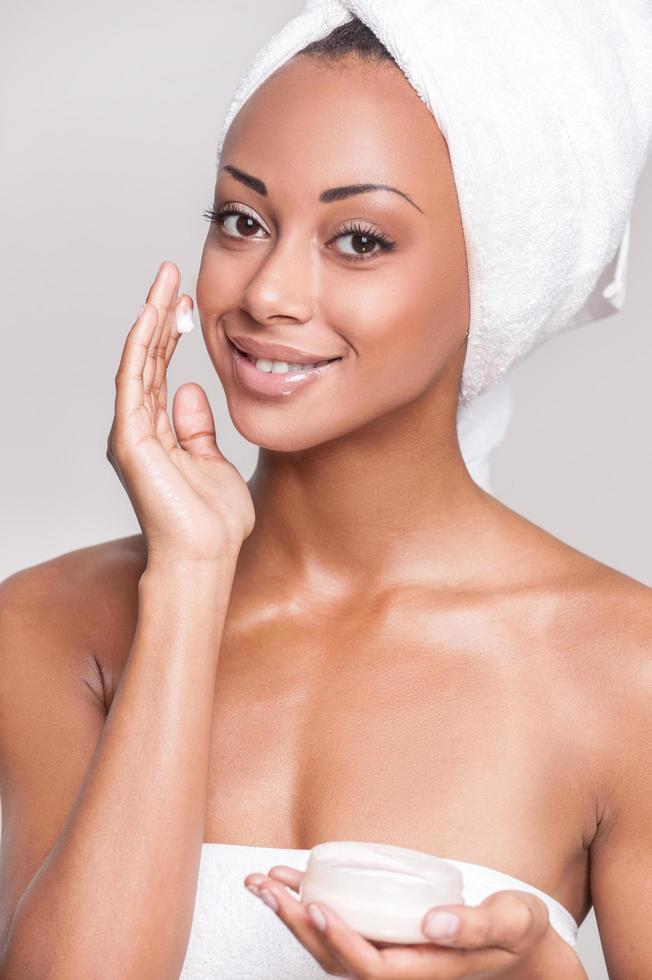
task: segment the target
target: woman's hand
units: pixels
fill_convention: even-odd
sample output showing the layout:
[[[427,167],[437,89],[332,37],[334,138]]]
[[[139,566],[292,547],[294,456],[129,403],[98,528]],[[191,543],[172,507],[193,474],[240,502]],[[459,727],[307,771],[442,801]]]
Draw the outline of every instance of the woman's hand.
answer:
[[[577,955],[549,924],[548,909],[544,902],[529,892],[509,890],[494,893],[477,906],[454,905],[437,907],[436,911],[453,911],[459,918],[459,925],[452,937],[428,940],[424,934],[424,944],[396,945],[369,941],[353,930],[331,909],[318,903],[326,921],[325,931],[320,931],[311,918],[306,907],[283,887],[288,886],[298,894],[303,873],[287,866],[274,866],[267,875],[252,873],[243,880],[247,887],[256,886],[258,896],[272,894],[278,904],[278,916],[326,972],[334,976],[364,980],[454,980],[467,977],[487,980],[500,977],[524,980],[564,980],[586,976]]]
[[[167,368],[180,336],[176,326],[176,306],[186,313],[192,311],[192,298],[183,294],[176,300],[181,277],[177,266],[164,261],[147,296],[146,304],[127,336],[116,377],[115,414],[107,442],[107,456],[128,494],[147,543],[148,563],[212,561],[237,552],[254,527],[255,515],[249,488],[234,465],[225,459],[217,446],[212,412],[205,391],[193,381],[180,386],[175,393],[172,410],[174,430],[167,413]]]

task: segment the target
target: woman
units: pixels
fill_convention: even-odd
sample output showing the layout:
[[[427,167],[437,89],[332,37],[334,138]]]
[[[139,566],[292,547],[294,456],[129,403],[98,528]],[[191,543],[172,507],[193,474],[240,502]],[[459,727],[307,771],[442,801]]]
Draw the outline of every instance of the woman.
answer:
[[[644,976],[652,955],[646,927],[650,895],[652,793],[645,749],[652,734],[649,645],[652,617],[648,588],[566,545],[497,501],[469,476],[455,425],[469,326],[468,268],[460,210],[447,146],[424,103],[356,21],[340,31],[338,57],[298,54],[261,85],[234,120],[224,145],[196,294],[205,342],[239,433],[262,448],[249,484],[221,454],[206,393],[192,382],[178,388],[167,416],[166,370],[179,339],[175,314],[193,308],[173,262],[164,262],[128,335],[116,377],[116,403],[106,452],[134,506],[143,534],[65,555],[5,580],[2,607],[2,977],[305,977],[585,977],[573,947],[548,918],[558,908],[578,924],[595,905],[607,961],[613,977]],[[295,896],[309,848],[322,840],[378,840],[437,854],[509,883],[475,905],[445,907],[459,916],[457,931],[408,948],[369,943],[321,905],[325,933]],[[224,889],[229,867],[278,909],[278,922],[246,890]],[[373,178],[384,188],[350,193]],[[295,365],[326,362],[312,371]]]

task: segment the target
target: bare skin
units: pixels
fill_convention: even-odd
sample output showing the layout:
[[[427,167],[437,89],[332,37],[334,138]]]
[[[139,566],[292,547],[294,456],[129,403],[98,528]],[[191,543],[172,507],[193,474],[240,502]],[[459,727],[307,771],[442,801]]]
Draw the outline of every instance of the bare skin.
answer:
[[[378,65],[371,95],[367,72],[355,59],[336,72],[299,58],[263,85],[240,113],[228,135],[221,160],[265,181],[267,197],[221,171],[214,206],[241,201],[266,231],[254,240],[229,238],[213,224],[207,238],[196,290],[204,337],[238,431],[261,448],[259,465],[249,484],[257,521],[240,551],[217,667],[205,841],[305,849],[328,839],[379,840],[497,868],[545,890],[582,922],[591,904],[590,862],[600,862],[627,790],[621,778],[623,744],[633,769],[638,746],[633,720],[641,713],[641,681],[649,672],[652,603],[646,586],[574,550],[479,489],[468,474],[457,442],[455,412],[469,315],[464,242],[448,151],[431,115],[397,71]],[[57,626],[77,651],[88,683],[108,712],[124,668],[136,623],[138,582],[148,560],[144,537],[137,535],[64,555],[33,571],[71,616]],[[234,380],[226,333],[284,342],[343,359],[325,378],[285,399],[255,398]],[[356,263],[326,248],[343,220],[361,218],[400,242],[394,252]],[[418,209],[399,195],[379,191],[328,203],[318,201],[323,188],[367,181],[384,182],[408,193]]]
[[[492,867],[537,886],[561,902],[580,923],[590,910],[589,857],[591,844],[607,831],[616,813],[609,791],[619,772],[617,725],[637,696],[622,679],[623,661],[613,657],[615,631],[620,645],[628,631],[631,682],[643,663],[637,637],[651,627],[649,590],[636,581],[577,552],[497,503],[520,529],[523,552],[546,548],[558,552],[559,582],[545,578],[519,596],[512,593],[454,597],[425,585],[389,595],[353,596],[327,603],[276,577],[260,582],[254,592],[237,571],[218,663],[206,841],[301,849],[329,839],[379,840]],[[60,589],[60,603],[75,613],[65,623],[85,665],[91,651],[101,667],[95,676],[86,668],[86,678],[108,711],[129,651],[137,614],[137,584],[147,562],[141,534],[66,554],[50,563],[49,586]]]

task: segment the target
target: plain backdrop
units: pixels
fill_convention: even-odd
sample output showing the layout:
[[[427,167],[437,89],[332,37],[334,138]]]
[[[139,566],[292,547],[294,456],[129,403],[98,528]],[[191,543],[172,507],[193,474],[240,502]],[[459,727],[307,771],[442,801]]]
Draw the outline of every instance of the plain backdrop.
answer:
[[[84,0],[31,1],[4,0],[0,52],[1,202],[0,245],[4,350],[2,358],[2,483],[0,577],[73,549],[140,531],[131,504],[104,454],[113,414],[114,376],[126,335],[162,259],[171,259],[181,268],[183,290],[193,295],[207,225],[201,211],[212,203],[217,136],[236,83],[259,46],[303,6],[299,0],[186,0],[183,5],[165,0]],[[652,168],[649,164],[640,181],[633,217],[627,302],[622,313],[555,338],[514,369],[515,413],[507,438],[493,455],[493,493],[505,503],[580,550],[650,585],[652,573],[649,520],[651,458],[647,426],[652,406],[649,380],[651,351],[649,289],[652,247]],[[244,441],[230,422],[219,381],[211,365],[198,326],[181,340],[169,371],[169,398],[181,383],[194,379],[206,389],[215,413],[220,447],[248,479],[256,465],[257,447]],[[593,912],[579,930],[579,949],[591,980],[607,978]]]

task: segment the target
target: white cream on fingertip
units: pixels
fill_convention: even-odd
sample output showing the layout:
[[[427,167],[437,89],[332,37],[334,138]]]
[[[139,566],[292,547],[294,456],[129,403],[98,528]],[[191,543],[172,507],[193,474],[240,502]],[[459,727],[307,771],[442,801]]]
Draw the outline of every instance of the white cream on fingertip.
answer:
[[[192,331],[195,325],[192,316],[191,310],[184,309],[183,305],[178,305],[176,312],[176,325],[179,333],[188,333]]]

